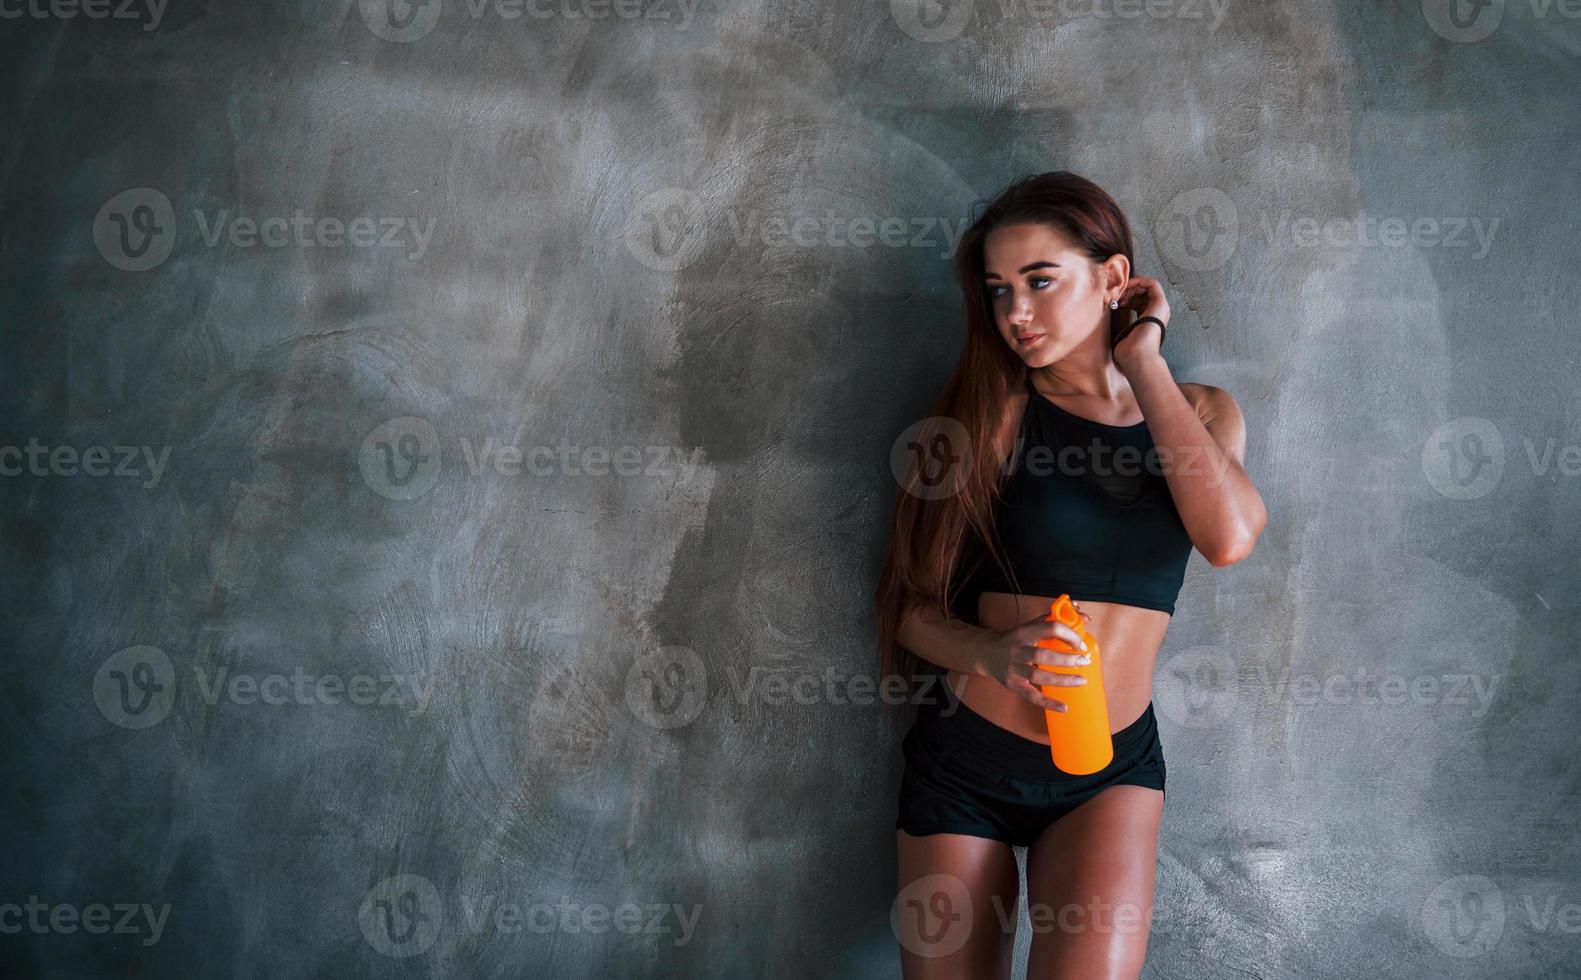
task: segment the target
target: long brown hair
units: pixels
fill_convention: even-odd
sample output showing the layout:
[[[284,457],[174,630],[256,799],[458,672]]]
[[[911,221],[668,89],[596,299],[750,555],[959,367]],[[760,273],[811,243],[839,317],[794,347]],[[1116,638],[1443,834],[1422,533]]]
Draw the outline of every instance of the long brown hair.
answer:
[[[1129,221],[1113,198],[1090,180],[1064,170],[1020,178],[991,200],[962,235],[952,262],[964,299],[965,345],[954,371],[909,444],[911,464],[906,467],[893,506],[890,543],[875,593],[880,675],[886,679],[897,674],[914,681],[920,659],[897,642],[902,619],[914,605],[930,605],[953,616],[955,593],[986,556],[991,556],[1019,592],[994,528],[994,508],[1009,470],[994,445],[1011,392],[1025,381],[1028,369],[999,334],[985,286],[983,246],[989,232],[1005,225],[1039,223],[1052,227],[1096,263],[1121,253],[1135,269]],[[928,457],[942,444],[951,460],[950,492],[940,493],[938,473],[929,472]]]

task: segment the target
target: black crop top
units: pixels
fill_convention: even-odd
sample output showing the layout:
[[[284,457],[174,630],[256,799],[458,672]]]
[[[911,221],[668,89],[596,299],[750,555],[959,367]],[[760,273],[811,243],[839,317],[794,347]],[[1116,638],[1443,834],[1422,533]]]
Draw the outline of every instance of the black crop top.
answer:
[[[1023,594],[1112,602],[1173,613],[1192,545],[1178,514],[1145,421],[1129,426],[1113,426],[1079,417],[1056,405],[1032,386],[1029,374],[1026,383],[1029,399],[1012,459],[1013,471],[994,510],[1000,541]],[[968,621],[976,622],[977,596],[984,591],[1017,594],[992,557],[979,548],[983,559],[961,589]],[[960,617],[962,604],[951,603]]]

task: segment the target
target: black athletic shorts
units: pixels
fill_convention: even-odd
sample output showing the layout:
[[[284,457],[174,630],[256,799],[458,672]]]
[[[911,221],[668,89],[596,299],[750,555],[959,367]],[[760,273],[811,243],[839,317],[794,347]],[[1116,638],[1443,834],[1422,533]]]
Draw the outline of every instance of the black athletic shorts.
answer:
[[[1152,702],[1135,722],[1113,735],[1115,757],[1103,770],[1084,776],[1069,775],[1055,768],[1049,746],[1017,735],[969,709],[944,685],[938,685],[945,693],[918,706],[918,714],[903,741],[904,766],[896,827],[917,836],[941,833],[967,834],[1029,847],[1052,822],[1112,785],[1129,784],[1164,790],[1166,767]]]

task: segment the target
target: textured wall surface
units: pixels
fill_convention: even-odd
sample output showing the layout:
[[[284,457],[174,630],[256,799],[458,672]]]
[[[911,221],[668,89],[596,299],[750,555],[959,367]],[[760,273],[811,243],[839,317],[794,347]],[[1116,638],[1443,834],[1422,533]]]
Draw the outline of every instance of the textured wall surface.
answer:
[[[756,3],[743,0],[403,0],[243,2],[4,0],[0,20],[0,338],[4,657],[0,657],[0,961],[28,976],[898,977],[891,917],[899,729],[852,679],[874,675],[871,592],[885,543],[895,437],[926,410],[960,350],[958,302],[947,259],[972,203],[1027,172],[1071,168],[1111,190],[1134,221],[1139,273],[1163,279],[1175,310],[1165,351],[1177,378],[1229,388],[1249,423],[1247,462],[1271,521],[1250,559],[1219,570],[1194,555],[1154,688],[1170,769],[1147,977],[1560,977],[1581,957],[1576,742],[1581,443],[1576,268],[1581,12],[1565,0],[1316,3],[1282,0]]]

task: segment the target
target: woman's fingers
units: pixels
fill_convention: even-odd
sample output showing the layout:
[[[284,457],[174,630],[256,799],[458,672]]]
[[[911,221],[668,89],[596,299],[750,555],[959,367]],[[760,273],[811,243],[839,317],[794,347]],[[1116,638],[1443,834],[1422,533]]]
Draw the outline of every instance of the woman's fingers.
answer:
[[[1060,623],[1061,624],[1050,624],[1056,627],[1052,631],[1052,638],[1063,642],[1074,649],[1083,651],[1087,649],[1085,642],[1073,628]]]
[[[1035,667],[1042,665],[1065,667],[1080,667],[1091,663],[1091,653],[1070,652],[1049,650],[1045,648],[1037,648],[1027,660],[1028,664]]]
[[[1029,685],[1022,697],[1034,704],[1047,710],[1062,712],[1068,711],[1068,705],[1056,699],[1050,698],[1043,694],[1035,687]]]
[[[1018,628],[1021,634],[1021,640],[1025,645],[1034,646],[1041,642],[1058,641],[1078,650],[1085,650],[1085,643],[1074,629],[1061,623],[1053,622],[1037,619],[1024,624]]]
[[[1032,670],[1029,675],[1029,682],[1037,687],[1068,687],[1081,686],[1087,684],[1087,679],[1081,675],[1055,673],[1045,670]]]

